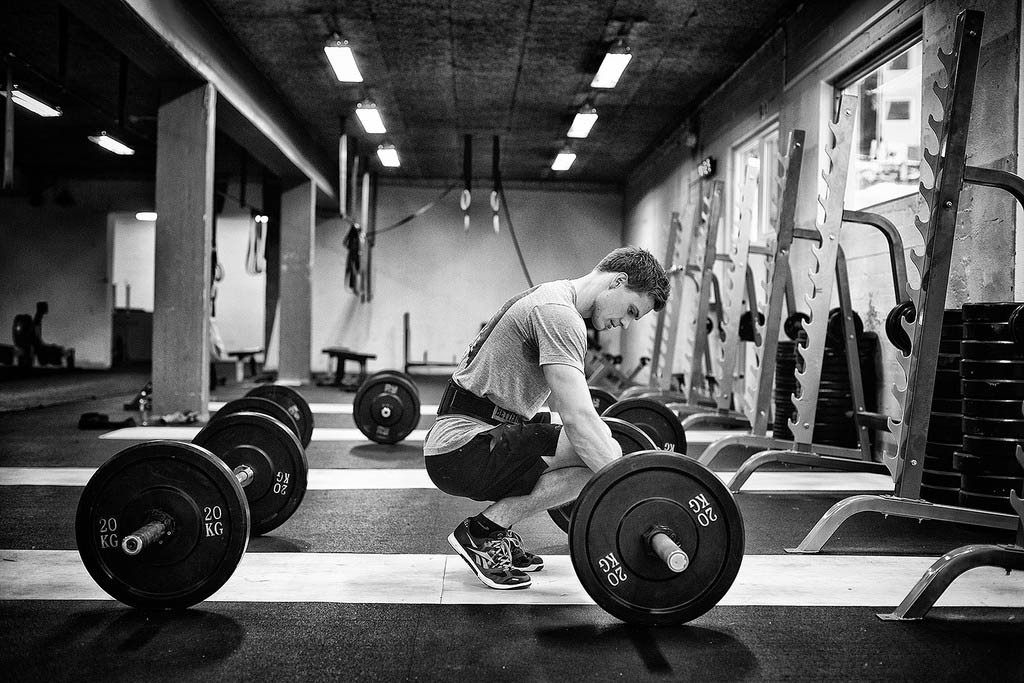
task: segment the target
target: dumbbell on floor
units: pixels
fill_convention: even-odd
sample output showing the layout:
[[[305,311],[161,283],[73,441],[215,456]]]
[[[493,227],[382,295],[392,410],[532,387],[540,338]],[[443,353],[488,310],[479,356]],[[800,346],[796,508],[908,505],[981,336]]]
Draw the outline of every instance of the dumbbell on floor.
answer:
[[[263,414],[240,412],[211,421],[192,442],[154,441],[128,447],[103,464],[85,486],[76,514],[76,542],[85,567],[101,587],[118,600],[140,608],[184,608],[206,599],[222,586],[232,574],[247,547],[249,536],[275,529],[292,515],[302,500],[306,489],[308,466],[299,440],[284,424]]]

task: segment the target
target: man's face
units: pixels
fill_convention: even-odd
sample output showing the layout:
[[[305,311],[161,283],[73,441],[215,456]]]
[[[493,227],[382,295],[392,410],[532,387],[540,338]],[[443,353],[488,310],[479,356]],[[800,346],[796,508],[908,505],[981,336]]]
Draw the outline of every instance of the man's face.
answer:
[[[616,280],[598,295],[591,320],[594,327],[598,332],[618,327],[627,328],[633,321],[642,317],[652,310],[654,306],[653,298],[648,294],[634,291],[625,286],[625,278]]]

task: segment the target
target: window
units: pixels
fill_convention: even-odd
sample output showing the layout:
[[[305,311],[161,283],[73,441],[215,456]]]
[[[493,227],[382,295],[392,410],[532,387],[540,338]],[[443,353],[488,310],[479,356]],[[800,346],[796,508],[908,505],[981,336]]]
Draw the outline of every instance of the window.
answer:
[[[777,188],[776,178],[778,161],[778,148],[779,130],[776,124],[747,139],[733,148],[731,166],[731,195],[728,199],[729,203],[730,226],[735,225],[737,205],[741,197],[747,168],[750,163],[758,167],[758,196],[754,203],[750,239],[751,243],[764,243],[773,230],[770,223],[772,206]]]
[[[918,41],[867,73],[862,72],[844,83],[839,84],[837,90],[853,92],[859,99],[845,202],[846,209],[861,209],[915,193],[920,178],[921,137],[922,43]]]
[[[908,70],[910,67],[909,55],[905,52],[895,57],[888,65],[889,70],[897,71]]]
[[[902,120],[910,120],[911,116],[911,103],[907,100],[894,100],[889,103],[886,118],[887,121]]]

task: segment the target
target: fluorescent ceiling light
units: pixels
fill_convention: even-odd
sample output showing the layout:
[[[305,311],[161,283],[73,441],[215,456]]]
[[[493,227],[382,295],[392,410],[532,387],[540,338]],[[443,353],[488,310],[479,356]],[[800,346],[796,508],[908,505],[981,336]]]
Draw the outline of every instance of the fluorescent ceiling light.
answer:
[[[54,107],[33,96],[28,95],[23,91],[16,88],[12,90],[12,98],[14,103],[42,117],[58,117],[62,116],[62,110],[58,107]],[[7,91],[2,91],[4,96],[7,97]]]
[[[115,139],[107,135],[105,131],[96,136],[88,136],[88,139],[98,145],[118,155],[132,155],[135,153],[134,149]]]
[[[377,149],[377,155],[382,165],[388,168],[395,168],[400,167],[400,162],[397,151],[394,145],[388,144],[382,144]]]
[[[156,212],[145,211],[141,212],[137,212],[135,215],[135,219],[138,221],[156,221],[158,216]]]
[[[363,78],[354,59],[354,55],[348,41],[342,40],[336,35],[323,47],[328,59],[339,81],[344,82],[362,82]]]
[[[370,100],[365,100],[357,104],[356,109],[356,114],[365,132],[369,134],[383,134],[387,132],[379,111],[375,103]]]
[[[596,109],[591,106],[584,105],[576,114],[573,122],[567,134],[571,138],[586,138],[589,134],[598,117]]]
[[[566,171],[572,166],[576,158],[576,154],[568,149],[564,149],[559,152],[551,166],[551,169],[555,171]]]
[[[607,52],[597,73],[591,83],[593,88],[614,88],[627,65],[632,58],[628,47],[621,38]]]

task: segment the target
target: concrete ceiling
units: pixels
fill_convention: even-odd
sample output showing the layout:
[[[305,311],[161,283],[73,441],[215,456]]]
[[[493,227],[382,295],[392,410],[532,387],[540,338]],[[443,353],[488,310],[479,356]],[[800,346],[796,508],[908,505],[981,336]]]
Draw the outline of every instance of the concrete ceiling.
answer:
[[[473,134],[473,175],[484,183],[490,180],[492,136],[499,136],[503,180],[565,180],[582,183],[621,184],[640,161],[682,125],[698,103],[728,78],[799,4],[796,0],[601,0],[279,0],[189,0],[206,21],[252,63],[324,159],[336,160],[338,136],[344,124],[362,154],[370,154],[383,140],[395,144],[403,160],[401,169],[381,171],[384,176],[417,179],[461,179],[463,134]],[[0,40],[16,82],[62,105],[66,115],[58,122],[17,114],[16,163],[31,176],[152,174],[156,107],[174,84],[195,80],[195,75],[122,0],[12,0],[0,12]],[[587,101],[596,107],[600,117],[589,138],[570,143],[579,156],[571,171],[556,174],[549,167],[556,153],[569,141],[565,134],[576,110]],[[589,84],[607,48],[618,36],[626,38],[634,56],[617,88],[594,90]],[[334,32],[351,42],[365,80],[361,85],[337,82],[321,47]],[[134,158],[112,158],[85,139],[100,128],[115,129],[140,150]],[[376,101],[390,130],[386,136],[366,135],[351,114],[356,103],[369,96]]]

